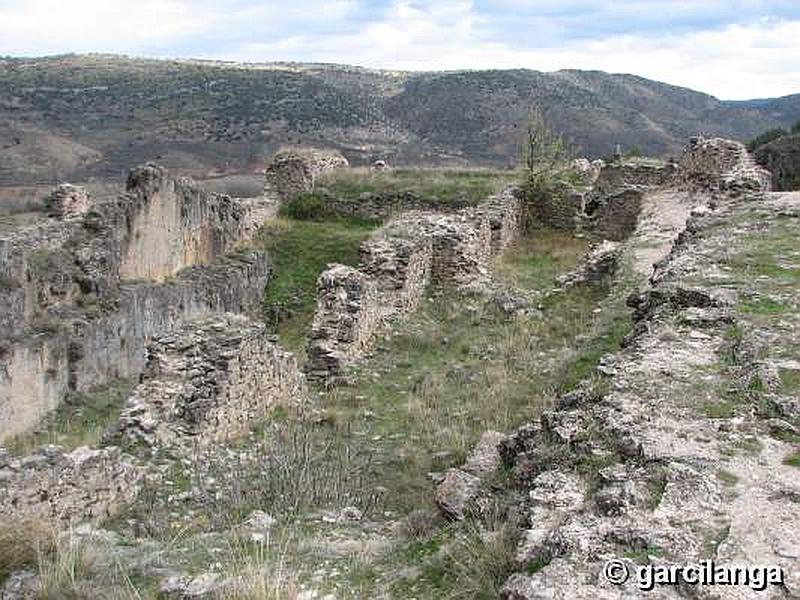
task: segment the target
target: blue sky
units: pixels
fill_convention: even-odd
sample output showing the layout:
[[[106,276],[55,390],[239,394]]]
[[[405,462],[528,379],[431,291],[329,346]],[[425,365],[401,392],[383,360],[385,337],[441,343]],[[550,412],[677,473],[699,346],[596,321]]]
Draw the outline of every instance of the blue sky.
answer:
[[[386,69],[439,70],[474,68],[529,68],[549,71],[564,68],[580,68],[632,73],[707,92],[728,100],[800,93],[800,0],[742,0],[725,2],[713,0],[607,1],[567,0],[444,0],[440,1],[310,0],[299,1],[197,0],[0,0],[0,54],[25,56],[74,52],[108,52],[151,57],[215,58],[251,62],[282,61],[339,62]]]

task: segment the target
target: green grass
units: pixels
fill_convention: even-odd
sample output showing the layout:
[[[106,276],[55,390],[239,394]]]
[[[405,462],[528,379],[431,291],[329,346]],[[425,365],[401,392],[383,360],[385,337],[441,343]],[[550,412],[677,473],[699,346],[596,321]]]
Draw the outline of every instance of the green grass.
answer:
[[[701,405],[701,410],[706,417],[710,419],[729,419],[735,416],[735,406],[731,401],[724,400],[713,401],[709,400],[703,402]]]
[[[734,487],[739,481],[739,477],[727,470],[723,469],[719,469],[716,474],[718,479],[725,485],[729,487]]]
[[[790,455],[785,458],[783,462],[787,465],[793,467],[800,468],[800,450],[794,452]]]
[[[779,369],[779,373],[781,384],[781,391],[785,393],[792,393],[800,391],[800,371],[792,369]]]
[[[327,221],[321,222],[278,219],[265,226],[259,234],[259,243],[268,251],[273,267],[273,275],[266,289],[264,300],[264,314],[268,323],[280,335],[282,344],[294,351],[302,351],[316,305],[316,280],[328,263],[340,263],[357,266],[359,257],[358,250],[360,244],[375,228],[375,224],[344,220]]]
[[[17,436],[8,441],[7,448],[16,454],[25,454],[44,444],[55,444],[71,449],[86,445],[96,445],[100,443],[105,432],[116,422],[121,408],[135,386],[131,381],[117,381],[107,385],[78,395],[63,403],[52,413],[46,417],[36,431]]]
[[[759,315],[774,315],[786,312],[789,308],[786,304],[778,300],[766,297],[760,297],[740,302],[739,307],[742,312]]]
[[[316,189],[325,190],[342,199],[357,199],[364,193],[384,193],[411,192],[426,199],[439,201],[444,203],[455,202],[474,204],[515,181],[517,175],[512,171],[504,171],[485,169],[404,168],[389,169],[384,171],[373,171],[357,168],[331,172],[320,177],[315,184]]]
[[[530,290],[549,291],[556,286],[555,277],[570,269],[575,263],[575,258],[588,250],[588,241],[566,236],[553,230],[539,229],[530,232],[513,247],[506,252],[502,260],[496,267],[495,274],[497,278],[517,287]]]

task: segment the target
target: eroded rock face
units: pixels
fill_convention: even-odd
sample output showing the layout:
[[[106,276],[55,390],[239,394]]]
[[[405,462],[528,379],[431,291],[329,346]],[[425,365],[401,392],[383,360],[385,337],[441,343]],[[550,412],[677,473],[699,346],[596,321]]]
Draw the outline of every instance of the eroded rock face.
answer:
[[[0,320],[4,335],[0,343],[0,438],[25,431],[61,402],[67,394],[139,374],[143,366],[145,341],[171,330],[195,316],[209,312],[248,312],[257,308],[270,268],[263,252],[242,251],[223,258],[221,254],[253,232],[254,222],[269,203],[265,198],[243,202],[203,191],[186,179],[173,179],[163,168],[149,165],[132,170],[126,194],[85,203],[77,189],[63,186],[56,190],[57,205],[69,208],[69,218],[44,219],[22,229],[4,233],[0,241]]]
[[[0,515],[5,519],[56,521],[62,525],[73,525],[83,522],[96,523],[108,516],[135,497],[143,483],[143,472],[114,447],[95,449],[83,447],[68,453],[56,446],[47,446],[35,453],[19,459],[0,458]]]
[[[274,337],[267,334],[264,326],[242,316],[225,314],[196,321],[156,340],[148,348],[143,382],[136,388],[121,412],[119,428],[123,437],[153,446],[183,447],[220,442],[246,432],[256,422],[266,417],[274,407],[300,404],[305,399],[305,382],[293,356],[277,347]]]
[[[338,151],[309,148],[294,148],[280,151],[272,159],[265,172],[266,178],[265,194],[268,196],[275,195],[282,200],[288,200],[301,193],[311,191],[317,178],[324,173],[340,168],[347,167],[349,163]]]

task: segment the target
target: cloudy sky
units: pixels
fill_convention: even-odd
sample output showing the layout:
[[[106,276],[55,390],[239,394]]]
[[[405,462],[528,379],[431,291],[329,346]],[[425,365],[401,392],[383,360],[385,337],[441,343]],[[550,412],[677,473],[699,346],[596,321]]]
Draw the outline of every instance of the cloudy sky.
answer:
[[[524,67],[548,71],[564,68],[599,69],[614,72],[628,72],[704,91],[725,99],[757,98],[800,93],[800,0],[612,0],[386,0],[281,0],[0,0],[0,55],[28,56],[74,52],[107,52],[149,57],[192,57],[252,61],[312,61],[345,63],[382,68],[434,70]]]

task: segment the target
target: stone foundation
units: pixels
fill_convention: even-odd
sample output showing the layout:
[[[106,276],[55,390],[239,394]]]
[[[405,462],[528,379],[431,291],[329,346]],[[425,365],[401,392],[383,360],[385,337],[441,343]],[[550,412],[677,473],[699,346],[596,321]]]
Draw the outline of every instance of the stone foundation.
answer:
[[[119,428],[123,438],[144,443],[149,446],[189,447],[221,442],[247,432],[254,423],[267,416],[277,406],[298,404],[305,396],[305,381],[292,355],[281,350],[263,326],[242,316],[223,314],[194,322],[158,339],[148,346],[144,380],[134,391],[121,412]]]
[[[308,377],[331,385],[344,381],[343,372],[360,357],[388,320],[415,309],[422,298],[430,282],[452,283],[466,290],[489,282],[491,258],[505,249],[518,236],[521,207],[518,191],[512,188],[488,199],[477,207],[464,209],[454,214],[438,214],[412,211],[389,222],[362,244],[360,270],[335,264],[322,273],[318,281],[318,302],[308,346]]]
[[[17,519],[23,522],[31,519],[55,523],[62,526],[73,525],[83,522],[98,523],[134,498],[143,484],[143,473],[114,447],[99,449],[80,448],[68,453],[56,446],[46,446],[34,454],[18,459],[9,457],[0,449],[0,514],[3,520]]]

